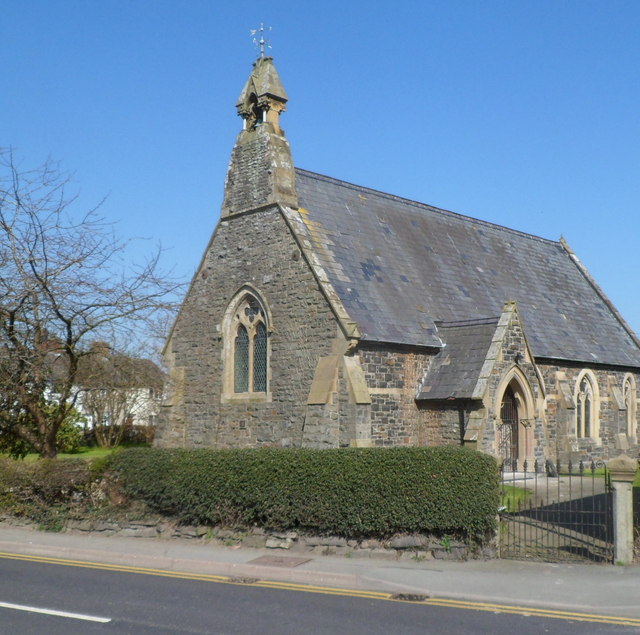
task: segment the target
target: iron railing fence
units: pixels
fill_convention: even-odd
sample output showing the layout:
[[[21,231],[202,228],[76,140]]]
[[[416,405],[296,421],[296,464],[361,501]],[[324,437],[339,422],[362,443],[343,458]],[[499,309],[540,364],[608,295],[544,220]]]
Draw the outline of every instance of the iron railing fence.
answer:
[[[565,465],[536,461],[531,466],[525,460],[522,471],[514,471],[516,465],[505,462],[502,473],[501,486],[500,529],[499,540],[501,557],[506,558],[538,560],[552,562],[573,561],[614,562],[613,533],[612,494],[610,479],[604,462],[569,462]]]

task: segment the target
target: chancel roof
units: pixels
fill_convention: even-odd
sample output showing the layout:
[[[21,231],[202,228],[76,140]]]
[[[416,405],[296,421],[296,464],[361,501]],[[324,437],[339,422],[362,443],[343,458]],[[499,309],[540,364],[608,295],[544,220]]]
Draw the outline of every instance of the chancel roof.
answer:
[[[626,324],[579,263],[562,244],[472,218],[305,171],[296,168],[296,184],[301,212],[317,256],[348,313],[357,323],[364,341],[442,348],[443,340],[434,322],[478,320],[499,316],[505,301],[516,300],[533,355],[540,358],[640,367],[640,345]]]

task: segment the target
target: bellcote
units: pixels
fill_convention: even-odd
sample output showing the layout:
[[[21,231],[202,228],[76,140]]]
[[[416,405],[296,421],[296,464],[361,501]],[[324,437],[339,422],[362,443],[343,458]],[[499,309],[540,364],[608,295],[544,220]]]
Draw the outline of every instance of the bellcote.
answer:
[[[252,71],[236,103],[237,113],[243,120],[243,128],[238,136],[232,153],[225,186],[225,193],[221,215],[224,217],[277,203],[294,208],[298,206],[295,184],[295,173],[290,149],[279,121],[280,114],[284,112],[288,98],[274,65],[271,57],[260,57],[253,65]]]
[[[271,57],[262,57],[255,61],[253,69],[239,97],[236,105],[238,113],[243,119],[245,129],[250,129],[263,123],[270,123],[274,128],[276,132],[280,132],[279,123],[279,114],[285,110],[288,98],[275,68]]]

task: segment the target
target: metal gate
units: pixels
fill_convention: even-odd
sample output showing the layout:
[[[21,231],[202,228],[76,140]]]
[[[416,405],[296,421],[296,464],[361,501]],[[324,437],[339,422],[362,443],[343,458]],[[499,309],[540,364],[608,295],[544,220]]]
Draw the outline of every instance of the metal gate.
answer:
[[[518,449],[519,442],[518,437],[518,425],[519,421],[516,397],[510,387],[505,392],[502,403],[500,416],[501,422],[499,429],[499,441],[500,455],[503,460],[503,464],[507,465],[512,469],[516,469],[519,456]]]
[[[614,553],[613,544],[612,494],[609,476],[603,463],[553,464],[549,461],[534,463],[530,468],[525,460],[523,472],[502,471],[499,546],[500,556],[504,558],[525,559],[553,562],[574,561],[613,562]]]

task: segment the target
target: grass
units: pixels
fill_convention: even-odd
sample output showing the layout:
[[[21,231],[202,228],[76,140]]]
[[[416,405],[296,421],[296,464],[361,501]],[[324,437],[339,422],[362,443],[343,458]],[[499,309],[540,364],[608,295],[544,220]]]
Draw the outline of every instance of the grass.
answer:
[[[112,453],[116,448],[89,447],[85,448],[81,448],[78,452],[70,453],[59,453],[58,458],[80,458],[88,460],[106,456]],[[28,455],[33,456],[37,459],[39,455]]]
[[[113,452],[118,449],[119,446],[114,448],[90,447],[84,447],[79,449],[79,451],[71,453],[66,453],[62,452],[58,453],[57,458],[68,459],[78,459],[91,460],[109,455]],[[24,459],[25,462],[32,462],[37,460],[40,458],[38,454],[34,453],[29,453]],[[0,454],[0,457],[4,458],[8,458],[8,455]]]
[[[527,504],[532,494],[531,490],[511,485],[502,485],[500,493],[500,507],[506,509],[504,511],[513,512]]]
[[[604,478],[606,469],[603,467],[599,467],[594,471],[593,476],[596,478]],[[633,483],[633,488],[640,488],[640,470],[638,470],[635,479]],[[590,469],[584,471],[584,475],[590,477],[592,473]],[[568,476],[569,473],[563,470],[560,474],[560,476]],[[574,471],[571,474],[573,476],[578,476],[580,472]]]
[[[582,475],[585,477],[605,478],[606,469],[603,467],[599,467],[592,471],[590,467],[584,469]],[[568,470],[563,469],[559,472],[559,476],[567,476],[578,477],[580,476],[580,472],[578,468],[574,467],[570,473]]]

